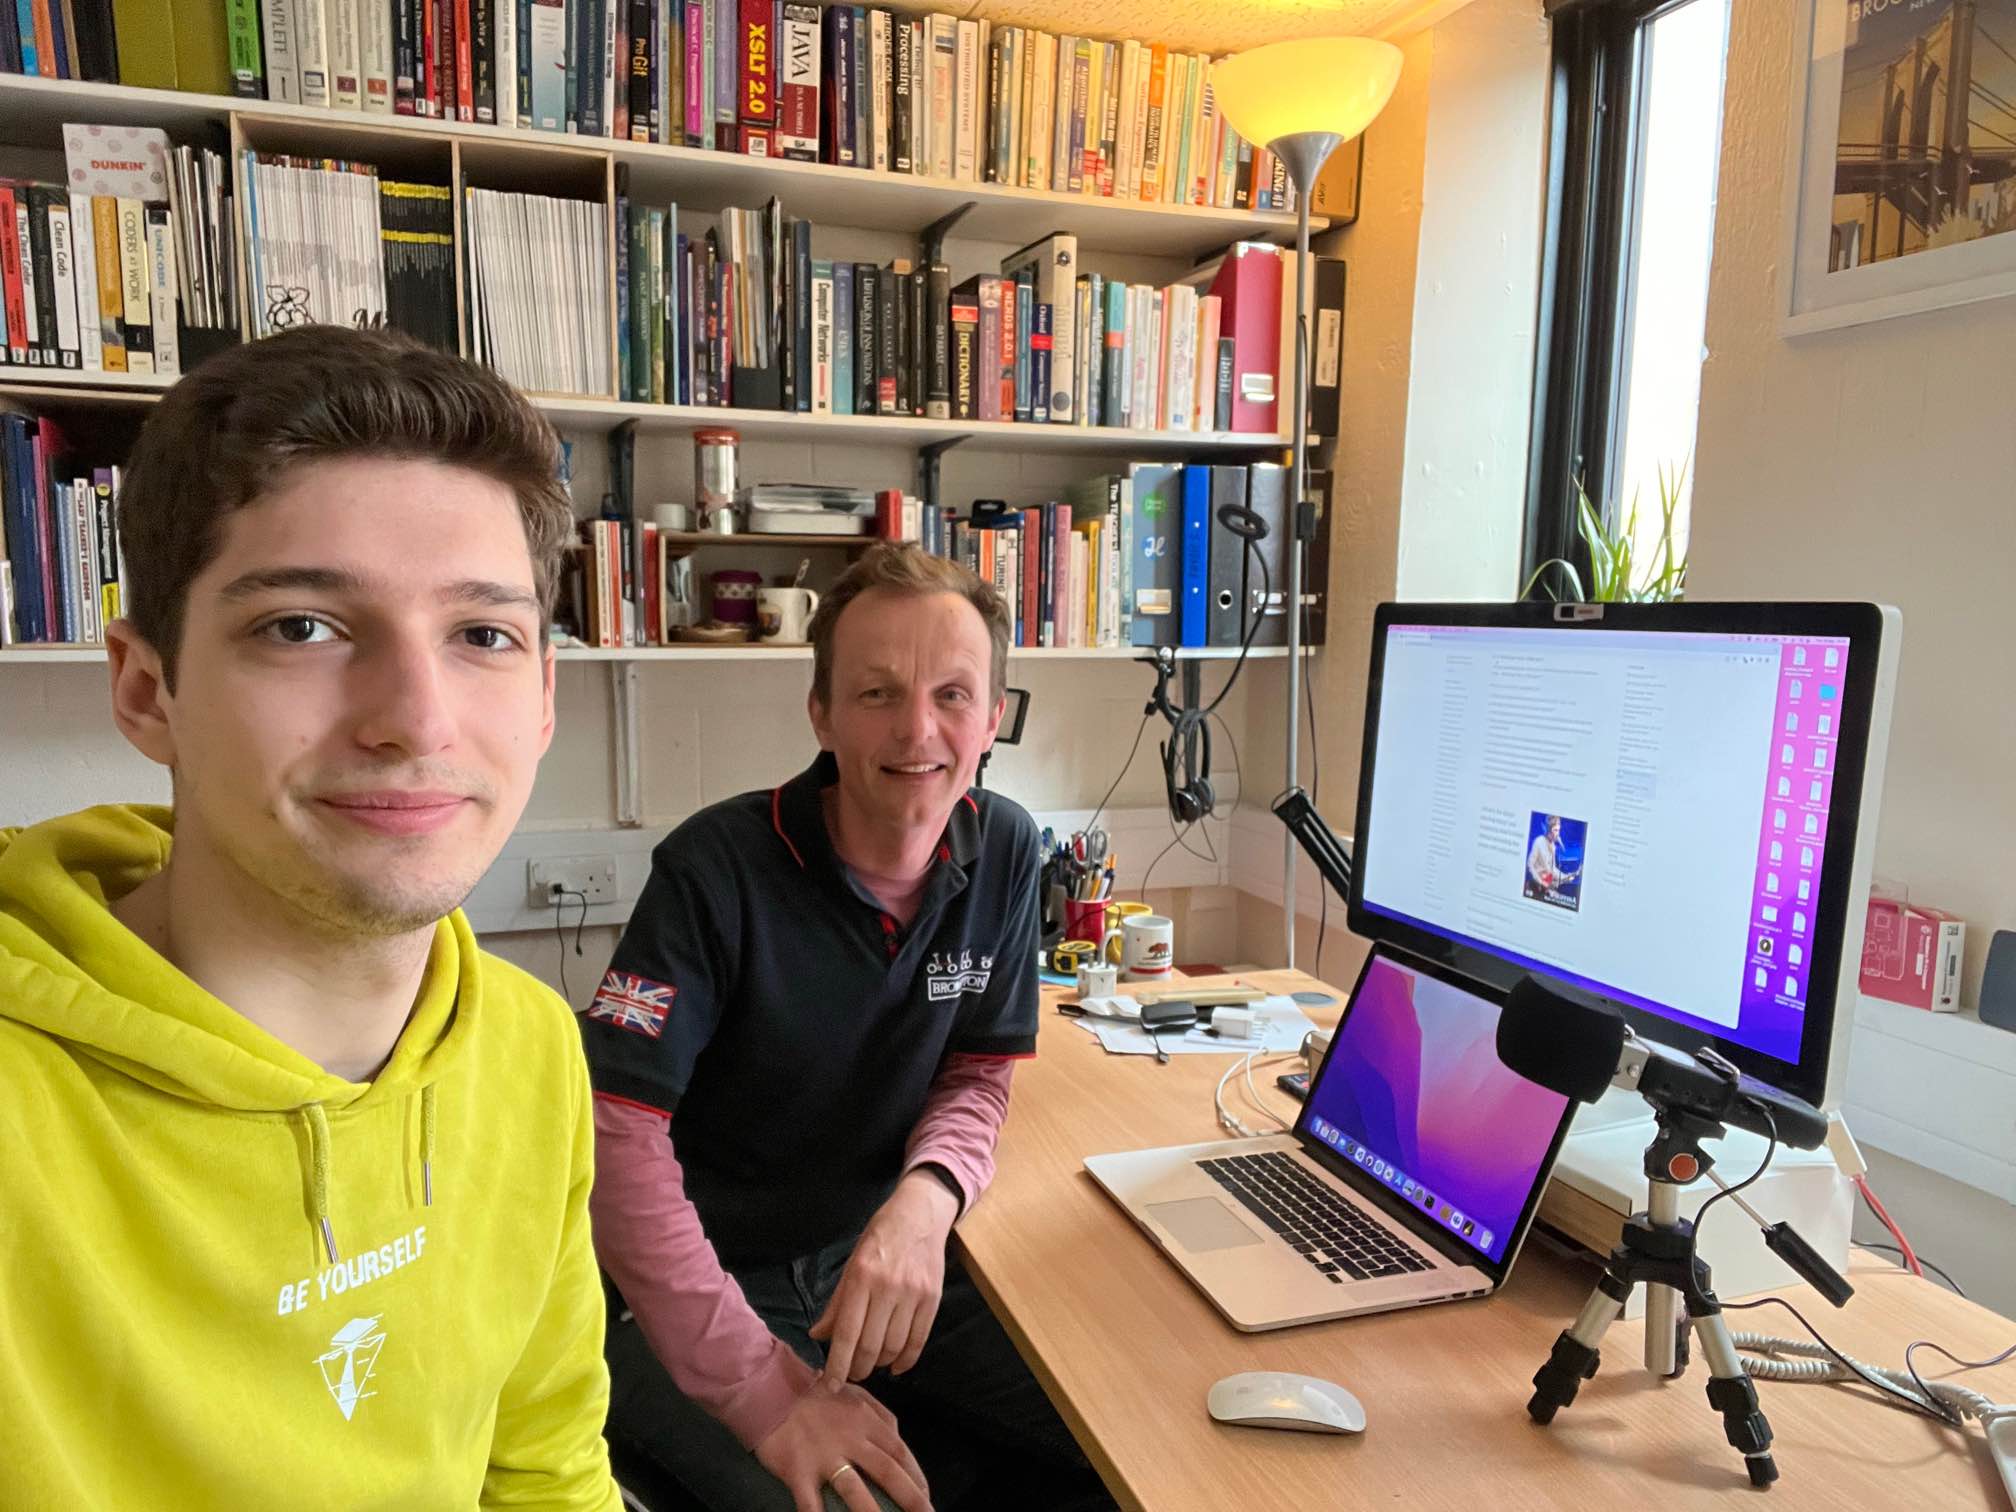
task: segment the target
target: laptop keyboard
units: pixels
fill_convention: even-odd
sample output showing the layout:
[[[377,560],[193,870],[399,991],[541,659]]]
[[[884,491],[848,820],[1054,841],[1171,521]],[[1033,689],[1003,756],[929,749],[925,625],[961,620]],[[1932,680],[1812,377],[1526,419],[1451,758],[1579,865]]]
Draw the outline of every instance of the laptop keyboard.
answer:
[[[1422,1256],[1340,1194],[1317,1179],[1285,1152],[1276,1151],[1198,1160],[1201,1168],[1333,1283],[1427,1271],[1432,1267]]]

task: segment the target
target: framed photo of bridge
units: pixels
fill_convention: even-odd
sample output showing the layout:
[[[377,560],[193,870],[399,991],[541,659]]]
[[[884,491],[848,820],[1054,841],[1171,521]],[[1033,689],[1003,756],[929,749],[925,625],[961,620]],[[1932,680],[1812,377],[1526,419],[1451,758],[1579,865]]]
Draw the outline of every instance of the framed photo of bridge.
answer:
[[[1789,149],[1782,267],[1789,273],[1781,333],[1790,336],[2016,294],[2016,0],[1803,0]]]

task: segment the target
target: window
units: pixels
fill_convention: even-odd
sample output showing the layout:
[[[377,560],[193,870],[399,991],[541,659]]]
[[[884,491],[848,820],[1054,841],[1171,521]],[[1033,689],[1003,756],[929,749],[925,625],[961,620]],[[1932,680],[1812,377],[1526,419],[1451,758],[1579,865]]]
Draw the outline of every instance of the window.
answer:
[[[1662,528],[1662,492],[1675,492],[1675,550],[1685,551],[1719,158],[1728,0],[1620,0],[1556,7],[1550,197],[1541,319],[1550,336],[1536,368],[1535,424],[1525,548],[1528,568],[1557,555],[1586,568],[1588,557],[1574,526],[1577,483],[1619,528],[1636,502],[1636,557],[1648,561]]]

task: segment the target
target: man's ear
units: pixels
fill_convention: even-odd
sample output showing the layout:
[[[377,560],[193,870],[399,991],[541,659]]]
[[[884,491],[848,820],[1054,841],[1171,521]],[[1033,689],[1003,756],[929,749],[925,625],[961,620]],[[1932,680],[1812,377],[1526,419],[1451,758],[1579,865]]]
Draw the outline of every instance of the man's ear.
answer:
[[[556,656],[555,649],[549,641],[544,650],[542,660],[542,722],[539,740],[539,753],[542,758],[549,751],[556,724]]]
[[[830,752],[833,748],[833,742],[828,711],[821,701],[815,689],[807,692],[807,711],[809,719],[822,750]]]
[[[170,717],[174,696],[167,688],[162,660],[157,650],[140,635],[129,620],[121,618],[106,625],[105,633],[110,670],[112,713],[116,725],[131,744],[153,762],[173,769],[175,750]]]

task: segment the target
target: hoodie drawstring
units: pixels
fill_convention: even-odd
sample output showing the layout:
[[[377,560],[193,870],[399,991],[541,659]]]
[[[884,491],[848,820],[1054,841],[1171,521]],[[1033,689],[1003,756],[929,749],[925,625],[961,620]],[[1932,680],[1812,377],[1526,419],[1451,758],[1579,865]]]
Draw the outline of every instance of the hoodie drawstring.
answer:
[[[423,1205],[432,1207],[431,1163],[435,1148],[436,1122],[436,1086],[430,1083],[422,1087],[421,1101],[422,1123],[422,1151]]]
[[[298,1108],[306,1129],[311,1159],[310,1203],[312,1216],[320,1233],[329,1261],[333,1264],[340,1260],[329,1209],[329,1194],[331,1182],[331,1136],[325,1108],[321,1102],[309,1102]],[[432,1162],[436,1146],[437,1116],[437,1087],[430,1083],[421,1088],[421,1164],[423,1205],[432,1207]]]
[[[331,1264],[339,1260],[328,1204],[330,1177],[330,1136],[325,1110],[320,1102],[310,1102],[302,1108],[310,1149],[312,1170],[311,1185],[311,1212],[319,1228]]]

